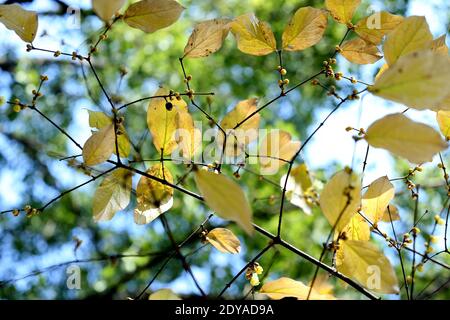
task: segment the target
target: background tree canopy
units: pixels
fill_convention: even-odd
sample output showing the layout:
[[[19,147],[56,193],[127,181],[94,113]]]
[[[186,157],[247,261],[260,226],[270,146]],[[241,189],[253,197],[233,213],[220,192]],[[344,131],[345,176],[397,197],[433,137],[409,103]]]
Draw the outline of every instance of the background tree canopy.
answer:
[[[50,205],[40,214],[27,218],[23,211],[17,218],[10,211],[0,216],[0,299],[63,299],[104,297],[118,299],[138,296],[156,274],[157,278],[142,297],[161,288],[170,288],[182,297],[202,295],[197,285],[210,297],[216,297],[242,268],[255,258],[268,243],[268,239],[257,232],[250,238],[239,225],[215,216],[207,219],[212,212],[206,204],[175,189],[172,208],[150,224],[136,225],[132,218],[137,199],[132,195],[130,205],[108,222],[94,222],[92,210],[94,193],[99,184],[97,180],[65,195]],[[41,89],[37,104],[40,111],[82,145],[91,135],[88,110],[99,111],[112,116],[109,102],[97,80],[98,76],[114,104],[120,105],[153,95],[160,85],[184,94],[186,85],[179,60],[196,22],[223,17],[232,19],[252,11],[260,19],[269,23],[278,40],[295,11],[301,7],[325,8],[323,0],[244,1],[180,0],[185,9],[177,22],[154,33],[147,34],[120,21],[114,23],[92,57],[97,76],[87,62],[68,56],[54,56],[55,51],[86,56],[105,30],[104,24],[92,10],[90,1],[6,1],[2,4],[21,3],[25,9],[37,11],[39,18],[39,30],[30,53],[15,34],[2,26],[0,40],[0,93],[10,103],[17,99],[24,103],[31,100],[44,75],[48,76]],[[410,287],[413,282],[415,298],[450,299],[450,258],[444,242],[444,226],[440,226],[435,216],[448,217],[448,193],[443,176],[442,164],[448,164],[448,152],[419,169],[402,157],[393,157],[372,150],[366,158],[367,142],[359,141],[364,133],[353,119],[343,119],[333,129],[345,134],[345,142],[332,134],[326,139],[342,152],[335,153],[314,140],[296,160],[294,168],[303,163],[308,166],[319,194],[335,172],[350,166],[359,174],[367,169],[362,185],[366,186],[384,174],[395,180],[395,204],[401,219],[395,222],[395,236],[390,223],[380,223],[380,231],[401,242],[404,234],[418,227],[413,252],[401,249],[401,256],[372,225],[371,243],[382,250],[393,266],[398,279],[400,295],[382,295],[390,299],[410,299]],[[85,166],[78,148],[37,112],[28,107],[17,113],[12,104],[4,104],[0,110],[0,211],[26,207],[39,208],[58,196],[108,168],[108,164],[92,167]],[[277,52],[262,56],[247,55],[238,50],[234,37],[230,34],[219,51],[201,59],[183,59],[187,74],[193,74],[189,84],[198,92],[215,94],[195,96],[196,102],[214,119],[223,119],[239,101],[258,97],[258,107],[280,95]],[[338,81],[334,77],[320,78],[320,85],[302,85],[260,112],[260,128],[285,130],[302,143],[339,102],[333,95],[332,85],[345,98],[355,87],[351,81]],[[316,278],[316,265],[282,246],[272,247],[257,260],[264,270],[259,276],[261,284],[284,276],[309,284],[314,278],[323,294],[331,294],[338,298],[365,298],[362,293],[320,269]],[[289,166],[283,166],[276,175],[262,176],[251,166],[240,168],[224,165],[223,173],[242,187],[252,207],[254,223],[276,235],[281,202],[280,183]],[[286,198],[284,202],[282,240],[319,260],[331,226],[313,196],[310,216]],[[282,58],[291,86],[307,79],[322,69],[346,34],[347,26],[328,17],[328,26],[322,39],[317,45],[299,52],[284,52]],[[133,146],[129,159],[137,170],[145,171],[154,164],[144,159],[160,159],[148,129],[146,116],[149,99],[129,106],[124,114],[124,127]],[[399,0],[363,1],[353,17],[354,23],[380,9],[404,16],[417,11],[417,1]],[[240,254],[226,254],[201,241],[202,223],[206,219],[203,229],[228,228],[240,239]],[[363,81],[355,86],[362,91],[366,82],[372,83],[383,62],[363,67],[350,63],[338,54],[335,71]],[[387,113],[403,112],[406,104],[392,104],[378,98],[383,114],[364,106],[366,93],[361,98],[344,105],[345,114],[371,115],[369,125]],[[192,165],[166,163],[174,180],[187,190],[198,191]],[[223,294],[227,298],[252,298],[251,284],[242,273]],[[424,6],[434,15],[443,32],[448,32],[449,8],[445,1],[436,1]],[[77,265],[82,269],[81,290],[69,290],[67,286],[67,267]],[[215,124],[189,102],[190,115],[206,129]],[[436,122],[433,111],[411,111],[412,119]],[[434,252],[447,251],[429,260],[433,253],[427,251],[435,237],[439,239]],[[182,243],[193,231],[197,231],[181,249],[181,259],[172,243]],[[323,258],[324,264],[332,266],[338,258],[329,251]],[[133,179],[133,190],[137,188],[138,179]],[[252,297],[261,298],[266,296],[255,293]],[[348,39],[357,38],[352,31]],[[350,126],[356,129],[344,132]]]

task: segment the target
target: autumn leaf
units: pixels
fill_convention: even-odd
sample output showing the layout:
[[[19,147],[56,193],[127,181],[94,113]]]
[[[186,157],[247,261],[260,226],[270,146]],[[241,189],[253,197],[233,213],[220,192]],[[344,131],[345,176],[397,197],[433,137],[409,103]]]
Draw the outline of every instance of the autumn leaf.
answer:
[[[370,227],[367,221],[359,214],[355,214],[351,219],[349,223],[347,224],[343,230],[339,232],[335,232],[336,238],[339,234],[344,233],[347,240],[352,240],[369,241],[370,237]]]
[[[245,53],[258,56],[266,55],[276,51],[276,41],[273,33],[268,23],[261,21],[252,13],[249,13],[235,18],[231,24],[231,30],[236,39],[239,50]]]
[[[35,38],[37,33],[38,23],[38,16],[36,12],[23,9],[20,5],[16,4],[9,4],[7,5],[0,5],[0,22],[6,26],[9,29],[13,31],[24,41],[29,43],[33,42]]]
[[[443,134],[446,139],[446,140],[450,140],[450,111],[438,111],[436,115],[438,124],[442,134]]]
[[[448,58],[428,50],[416,52],[402,57],[378,78],[373,86],[369,87],[369,91],[380,97],[400,103],[419,110],[430,108],[438,104],[450,94],[450,86],[446,85],[450,80],[450,64]]]
[[[124,14],[124,21],[131,27],[139,29],[147,33],[152,33],[160,29],[168,27],[177,21],[184,9],[176,0],[143,0],[138,2],[131,4]]]
[[[307,300],[310,287],[301,282],[285,277],[283,277],[276,280],[265,283],[261,288],[259,292],[268,295],[272,299],[277,300],[289,297],[293,297],[299,300]],[[313,288],[309,297],[310,300],[332,300],[336,299],[333,295],[329,294],[320,294],[317,290]]]
[[[227,19],[214,19],[201,22],[196,25],[184,49],[184,57],[195,58],[207,56],[219,50],[222,46],[223,42],[229,33],[231,20]]]
[[[240,250],[240,242],[238,238],[234,234],[231,230],[224,228],[215,228],[209,232],[206,236],[206,241],[207,241],[218,250],[223,253],[239,254]]]
[[[309,215],[312,213],[311,208],[311,202],[307,201],[307,197],[315,197],[314,193],[312,189],[313,186],[312,181],[307,168],[304,163],[292,169],[286,184],[286,198],[294,205],[298,207],[303,210],[303,212]],[[284,189],[287,174],[282,176],[280,180],[280,187]]]
[[[348,61],[358,64],[372,64],[376,62],[382,58],[382,54],[381,54],[376,46],[358,38],[356,39],[345,42],[340,48],[339,51]]]
[[[399,292],[398,281],[394,271],[388,259],[372,244],[366,241],[360,241],[348,240],[346,241],[341,241],[340,246],[336,253],[336,267],[338,271],[355,280],[368,289],[378,293],[395,294]]]
[[[444,34],[431,42],[431,49],[434,53],[435,52],[444,56],[448,56],[449,52],[449,49],[447,45],[446,44],[446,34]]]
[[[156,291],[149,295],[148,301],[149,300],[181,300],[181,298],[170,289],[161,289],[157,291]]]
[[[360,205],[361,196],[360,195],[361,185],[360,178],[354,173],[350,173],[347,169],[338,172],[330,179],[323,189],[319,200],[322,211],[332,227],[338,232],[344,229],[351,219],[356,213]]]
[[[191,115],[187,111],[183,111],[183,109],[179,109],[176,115],[175,119],[176,125],[175,140],[177,144],[177,149],[172,152],[172,156],[175,160],[177,155],[188,162],[185,163],[191,163],[192,159],[201,149],[202,140],[201,131],[195,127],[193,119]]]
[[[243,191],[237,183],[223,175],[204,170],[197,170],[195,173],[195,178],[196,184],[200,192],[205,199],[206,204],[221,217],[228,220],[234,221],[244,229],[249,234],[253,234],[252,215],[252,211],[250,206]]]
[[[396,15],[390,13],[385,11],[380,11],[382,12],[377,12],[359,21],[355,26],[355,31],[361,39],[373,44],[377,45],[381,43],[384,37],[397,27],[404,19],[403,17]]]
[[[400,219],[398,208],[392,205],[389,205],[384,212],[382,217],[380,221],[389,223],[392,221],[399,221]]]
[[[292,141],[291,135],[287,132],[282,130],[270,130],[265,137],[261,140],[259,150],[259,161],[261,166],[260,170],[262,175],[268,175],[275,174],[280,167],[291,161],[301,147],[301,143],[298,141]]]
[[[424,124],[415,122],[411,120],[401,113],[386,115],[385,117],[374,122],[368,129],[365,138],[372,147],[385,149],[398,156],[403,157],[413,163],[419,164],[431,161],[434,155],[447,148],[447,144],[442,139],[439,133],[432,128]]]
[[[134,219],[137,224],[147,224],[151,222],[163,213],[170,209],[173,204],[173,188],[170,186],[145,176],[142,176],[139,181],[136,191],[137,205],[134,211]],[[173,178],[168,168],[159,163],[151,167],[146,173],[152,176],[164,180],[172,184],[173,182]]]
[[[325,4],[326,8],[330,11],[331,16],[338,22],[344,24],[351,24],[353,16],[356,10],[360,4],[362,0],[325,0]]]
[[[323,10],[317,9],[310,7],[305,7],[297,10],[296,12],[285,29],[282,36],[282,44],[283,50],[290,51],[297,51],[306,49],[318,43],[322,38],[327,26],[327,13]]]
[[[102,20],[106,22],[110,21],[113,16],[121,9],[125,2],[125,0],[92,0],[92,6],[94,11]]]
[[[362,210],[366,216],[376,225],[382,218],[389,204],[394,197],[395,193],[394,187],[387,177],[388,176],[384,176],[377,179],[371,183],[362,198]]]
[[[113,170],[113,173],[106,177],[101,183],[95,192],[93,200],[93,213],[95,222],[102,221],[107,221],[112,219],[117,212],[125,209],[128,205],[130,201],[132,182],[132,175],[130,171],[125,169],[119,169]]]
[[[106,161],[110,158],[114,151],[115,147],[115,138],[114,127],[112,123],[98,131],[93,133],[89,139],[84,143],[82,154],[85,165],[90,166],[96,165],[102,163]]]
[[[405,19],[388,35],[383,47],[384,57],[389,66],[391,66],[401,57],[413,52],[419,51],[428,48],[433,38],[425,18],[417,16],[412,16]]]

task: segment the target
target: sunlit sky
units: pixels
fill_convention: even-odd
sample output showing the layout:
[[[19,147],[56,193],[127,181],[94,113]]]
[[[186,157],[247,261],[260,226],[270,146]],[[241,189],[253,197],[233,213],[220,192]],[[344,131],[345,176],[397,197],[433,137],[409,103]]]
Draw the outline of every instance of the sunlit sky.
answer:
[[[352,165],[352,159],[354,154],[355,169],[359,169],[367,147],[364,143],[358,143],[354,153],[354,143],[349,133],[344,130],[347,126],[367,128],[371,123],[387,114],[404,111],[405,107],[401,105],[387,102],[370,94],[364,94],[361,100],[356,102],[347,104],[335,114],[317,134],[305,149],[303,158],[311,169],[329,166],[333,163],[338,163],[344,165]],[[425,15],[434,36],[437,37],[447,32],[447,15],[449,8],[446,0],[412,0],[407,15]],[[0,210],[8,209],[16,206],[21,205],[20,186],[16,182],[21,180],[22,173],[8,170],[2,168],[0,175]],[[364,177],[364,184],[367,184],[379,177],[393,172],[393,158],[385,151],[372,148],[369,155],[369,164]],[[34,267],[42,267],[57,262],[73,259],[72,244],[69,244],[58,252],[23,264],[17,268],[17,275],[24,274]],[[37,43],[38,47],[58,48],[61,34],[60,30],[52,20],[40,19],[40,30],[47,30],[50,36]],[[87,112],[77,112],[74,116],[74,121],[69,130],[77,141],[84,142],[90,135],[88,124]],[[408,111],[407,116],[437,128],[434,111]],[[56,166],[53,171],[58,173],[64,186],[69,187],[84,181],[84,177],[73,175],[69,172]],[[0,46],[15,44],[18,48],[23,49],[23,43],[9,31],[0,26]],[[70,42],[68,48],[76,49],[83,45],[83,40],[75,28],[68,36],[66,33],[66,41]],[[180,278],[170,285],[178,292],[191,292],[191,283],[184,278]],[[374,70],[382,65],[383,60],[374,65],[362,67],[364,76],[361,80],[371,83]],[[130,222],[124,215],[118,215],[106,228],[122,228]],[[40,0],[27,7],[38,11],[44,10],[52,4],[46,0]],[[328,113],[330,108],[319,108],[314,114],[318,124]],[[90,7],[90,0],[81,1],[65,1],[81,9]],[[208,278],[198,269],[193,270],[203,286],[207,287]],[[217,263],[229,263],[229,258],[217,253]],[[144,229],[132,224],[130,231],[136,233],[142,233]],[[76,154],[77,150],[69,143],[69,154]],[[0,281],[2,278],[2,263],[9,263],[3,259],[0,265]],[[0,95],[9,96],[4,88],[0,88]],[[340,66],[346,65],[347,61],[341,60]],[[0,146],[5,148],[4,141],[0,140]],[[34,57],[42,54],[32,52]],[[101,280],[97,285],[101,289]],[[16,188],[9,187],[14,183]],[[309,130],[314,130],[314,124]],[[237,267],[241,265],[238,259]],[[333,104],[330,98],[329,105]]]

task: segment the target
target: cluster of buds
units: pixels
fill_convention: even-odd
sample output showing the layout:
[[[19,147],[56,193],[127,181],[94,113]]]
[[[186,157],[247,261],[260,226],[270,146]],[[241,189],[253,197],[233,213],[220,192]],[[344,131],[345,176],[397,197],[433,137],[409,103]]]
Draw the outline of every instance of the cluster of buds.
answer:
[[[252,287],[255,287],[259,285],[260,283],[259,279],[259,275],[262,274],[263,270],[263,269],[258,262],[255,262],[250,265],[247,268],[245,276],[247,280],[249,280],[250,283]]]
[[[443,225],[445,224],[445,220],[440,217],[439,215],[435,215],[434,217],[435,223],[439,225]]]
[[[22,104],[20,100],[16,98],[16,99],[13,100],[13,111],[17,113],[26,108],[26,105]]]
[[[403,233],[403,246],[408,245],[406,244],[411,244],[413,242],[411,238],[409,233],[405,233],[404,235]]]
[[[27,217],[30,218],[39,214],[41,212],[36,208],[34,208],[30,205],[26,205],[23,209],[23,210],[26,214]],[[17,216],[19,214],[18,211],[19,210],[14,210],[13,213],[14,216]]]
[[[323,64],[326,77],[335,78],[337,78],[333,69],[333,65],[335,65],[337,61],[333,58],[331,58],[323,62]],[[342,78],[342,73],[341,76]]]
[[[188,98],[192,100],[194,96],[195,92],[193,89],[188,89],[187,88],[186,93],[188,97]]]
[[[349,100],[358,100],[360,99],[359,92],[359,91],[355,89],[351,92],[353,93],[351,94],[346,98]]]
[[[187,83],[191,81],[192,79],[192,75],[188,75],[184,78],[184,82]]]
[[[278,84],[281,89],[284,89],[284,86],[288,85],[290,82],[290,80],[286,78],[283,77],[287,75],[287,70],[281,66],[279,64],[276,69],[280,75],[282,77],[278,80]]]

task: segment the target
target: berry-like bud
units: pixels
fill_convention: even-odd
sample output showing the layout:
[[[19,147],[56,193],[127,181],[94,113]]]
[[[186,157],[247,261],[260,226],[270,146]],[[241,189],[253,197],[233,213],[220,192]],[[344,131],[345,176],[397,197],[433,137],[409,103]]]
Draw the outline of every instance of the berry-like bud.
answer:
[[[280,74],[284,76],[285,75],[287,74],[287,70],[283,68],[280,70]]]
[[[172,103],[168,101],[167,103],[166,101],[165,107],[167,111],[171,111],[173,109],[173,105]]]
[[[55,51],[54,56],[55,57],[59,57],[61,54],[62,53],[58,50],[59,51]]]

